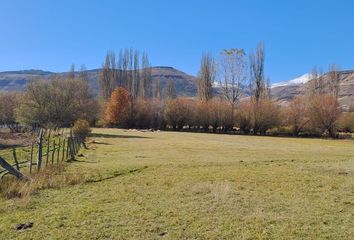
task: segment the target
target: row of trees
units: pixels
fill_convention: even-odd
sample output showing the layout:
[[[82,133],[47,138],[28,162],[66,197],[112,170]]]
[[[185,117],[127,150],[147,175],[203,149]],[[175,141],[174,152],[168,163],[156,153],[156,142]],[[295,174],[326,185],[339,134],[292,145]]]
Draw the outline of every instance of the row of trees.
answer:
[[[332,65],[328,74],[323,74],[314,68],[311,82],[305,96],[296,98],[286,107],[280,107],[271,99],[269,79],[265,79],[264,69],[265,53],[263,43],[260,43],[255,51],[250,53],[248,62],[245,51],[241,49],[231,49],[222,51],[219,62],[209,54],[205,54],[202,58],[197,85],[198,91],[197,99],[174,98],[172,93],[165,101],[151,100],[132,96],[132,92],[123,88],[119,88],[114,91],[105,111],[105,119],[110,125],[125,127],[164,128],[169,127],[176,130],[183,128],[208,131],[226,131],[235,130],[247,134],[265,134],[274,128],[282,129],[289,133],[297,136],[301,133],[315,135],[326,134],[335,138],[341,112],[338,101],[339,85],[340,80],[338,66]],[[250,95],[247,99],[242,97],[248,88]],[[218,85],[219,92],[215,93],[214,84]],[[349,122],[351,117],[347,115],[345,122]],[[173,84],[169,87],[173,90]]]
[[[63,127],[70,126],[78,119],[87,119],[92,125],[100,118],[105,124],[127,128],[148,128],[163,129],[170,128],[176,130],[186,129],[200,131],[238,131],[245,134],[267,134],[276,129],[295,135],[305,134],[328,135],[335,138],[337,129],[344,130],[352,129],[353,115],[348,113],[342,116],[338,101],[340,77],[338,67],[333,64],[326,75],[314,68],[312,75],[313,79],[304,95],[295,99],[286,107],[281,107],[272,100],[269,85],[269,80],[266,80],[264,70],[265,53],[263,43],[260,43],[255,51],[251,51],[248,57],[244,49],[231,49],[222,51],[218,61],[210,54],[206,54],[202,57],[197,86],[198,91],[197,98],[186,98],[176,97],[173,81],[169,81],[166,88],[165,99],[160,99],[158,88],[158,83],[151,83],[151,68],[147,54],[143,53],[141,58],[137,50],[131,49],[121,49],[117,62],[114,52],[108,53],[100,75],[99,83],[100,87],[100,98],[94,98],[89,89],[87,73],[84,68],[79,72],[75,72],[74,65],[69,73],[64,76],[56,76],[49,80],[36,80],[29,83],[24,93],[0,93],[0,124],[20,123],[33,126],[56,127]]]
[[[102,69],[99,79],[100,92],[100,96],[105,100],[109,99],[113,91],[117,87],[123,87],[128,90],[133,98],[139,97],[143,98],[147,98],[152,95],[151,82],[151,67],[148,55],[147,53],[143,52],[142,56],[139,55],[139,51],[132,48],[128,49],[121,49],[117,60],[114,52],[108,52],[104,63]]]
[[[133,101],[126,89],[122,88],[118,88],[113,91],[111,99],[107,105],[105,116],[105,120],[112,126],[116,126],[126,128],[145,128],[182,130],[213,132],[226,132],[235,131],[245,134],[260,134],[260,135],[281,133],[295,136],[304,135],[308,135],[319,136],[325,134],[332,137],[336,137],[336,132],[338,128],[343,131],[352,131],[354,121],[354,117],[353,113],[348,113],[342,117],[336,98],[332,95],[328,94],[314,96],[310,99],[304,96],[298,97],[287,106],[283,108],[270,99],[263,99],[257,103],[252,99],[241,101],[233,111],[229,102],[219,97],[215,97],[207,101],[200,101],[193,99],[183,98],[179,97],[174,99],[161,100],[145,99],[138,98]]]

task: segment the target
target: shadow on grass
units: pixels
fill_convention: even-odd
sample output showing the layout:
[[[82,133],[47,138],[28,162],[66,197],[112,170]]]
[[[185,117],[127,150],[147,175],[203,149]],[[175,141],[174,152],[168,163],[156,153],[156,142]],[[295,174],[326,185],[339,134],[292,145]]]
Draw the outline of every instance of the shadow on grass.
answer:
[[[91,179],[86,182],[88,183],[95,183],[107,180],[112,179],[119,176],[122,176],[134,173],[138,173],[149,167],[147,166],[143,166],[145,167],[130,169],[131,170],[121,171],[115,171],[109,176],[104,177],[100,177],[97,179]]]
[[[10,149],[16,147],[20,147],[23,145],[19,144],[0,144],[0,150]]]
[[[142,139],[150,139],[150,137],[139,136],[125,135],[106,134],[96,133],[92,133],[91,132],[90,137],[105,138],[114,138],[131,139],[135,138],[137,139],[141,138]]]

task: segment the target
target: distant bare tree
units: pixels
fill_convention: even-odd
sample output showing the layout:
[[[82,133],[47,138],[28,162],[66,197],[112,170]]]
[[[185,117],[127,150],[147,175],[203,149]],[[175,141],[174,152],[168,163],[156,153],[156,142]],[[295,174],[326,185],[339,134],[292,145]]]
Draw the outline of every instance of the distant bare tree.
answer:
[[[250,55],[250,69],[251,85],[252,95],[253,99],[257,102],[264,96],[266,84],[265,85],[264,72],[264,61],[265,57],[264,48],[264,44],[260,42],[257,48],[256,53],[251,52]]]
[[[116,79],[116,71],[115,56],[113,52],[108,52],[100,74],[99,80],[100,92],[102,98],[105,99],[109,99],[113,90],[115,86]]]
[[[136,50],[134,50],[133,56],[134,54],[133,61],[132,79],[132,97],[135,98],[139,95],[140,76],[139,61],[139,52]]]
[[[157,99],[157,100],[161,99],[161,92],[160,79],[156,79],[153,83],[152,94],[153,99]]]
[[[140,90],[140,96],[143,98],[147,98],[149,95],[149,91],[148,86],[150,85],[151,79],[151,67],[148,55],[145,51],[142,55],[142,68]]]
[[[174,99],[176,97],[175,92],[175,87],[174,83],[172,79],[169,79],[167,83],[166,91],[166,95],[168,99]]]
[[[265,61],[264,44],[260,42],[255,53],[251,51],[250,56],[250,81],[251,79],[250,85],[252,93],[251,97],[253,106],[252,105],[253,117],[253,133],[256,134],[264,129],[262,121],[263,121],[264,117],[267,113],[266,111],[270,109],[271,104],[268,104],[268,102],[263,102],[267,96],[267,90],[265,81],[264,76],[264,59]]]
[[[68,76],[69,79],[74,79],[75,77],[75,64],[72,64],[70,68],[70,70]]]
[[[79,79],[84,81],[87,82],[88,82],[89,78],[88,77],[87,69],[86,69],[85,65],[81,65],[79,76]]]
[[[309,97],[311,98],[320,94],[323,94],[325,91],[324,75],[322,70],[317,68],[318,67],[314,67],[311,72],[311,80],[308,85],[308,89],[307,89]]]
[[[247,64],[246,55],[244,49],[231,49],[222,51],[221,56],[221,75],[222,79],[220,82],[223,97],[230,103],[232,111],[232,117],[234,114],[235,106],[239,101],[242,94],[242,87],[246,81],[247,75],[246,70]]]
[[[212,54],[206,54],[202,56],[202,58],[201,63],[198,80],[198,97],[200,101],[204,101],[206,102],[212,99],[213,94],[212,93],[212,87],[215,80],[216,70],[216,64],[214,58],[210,55]]]
[[[335,96],[336,97],[338,97],[339,92],[340,88],[340,79],[339,66],[338,66],[334,64],[330,65],[328,74],[328,80],[329,92]]]

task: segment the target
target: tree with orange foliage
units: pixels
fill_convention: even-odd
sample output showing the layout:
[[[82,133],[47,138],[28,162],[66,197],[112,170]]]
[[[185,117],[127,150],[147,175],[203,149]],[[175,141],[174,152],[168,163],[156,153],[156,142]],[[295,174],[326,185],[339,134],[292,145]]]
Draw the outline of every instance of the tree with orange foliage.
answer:
[[[131,118],[132,103],[130,93],[124,88],[120,87],[118,88],[117,88],[112,92],[110,100],[107,104],[105,114],[105,118],[107,122],[116,126],[124,127],[128,127],[129,125],[129,121]]]

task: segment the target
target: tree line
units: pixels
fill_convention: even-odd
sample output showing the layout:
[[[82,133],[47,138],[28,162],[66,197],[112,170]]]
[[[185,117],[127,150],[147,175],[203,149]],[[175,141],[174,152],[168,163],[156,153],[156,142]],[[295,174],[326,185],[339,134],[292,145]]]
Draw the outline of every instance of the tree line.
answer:
[[[337,137],[337,131],[353,131],[354,117],[352,112],[343,112],[338,103],[338,96],[340,88],[340,72],[338,66],[332,64],[326,74],[314,68],[311,74],[312,78],[304,95],[297,97],[285,106],[280,105],[271,98],[270,81],[265,75],[265,51],[264,44],[260,43],[255,50],[247,54],[245,50],[236,48],[223,50],[217,59],[209,53],[202,55],[197,81],[197,95],[194,99],[176,96],[173,80],[168,82],[163,97],[158,80],[152,82],[151,64],[147,53],[143,52],[140,56],[138,49],[121,49],[117,58],[114,52],[107,52],[99,78],[100,91],[98,96],[93,96],[88,84],[88,77],[84,68],[77,72],[73,65],[68,75],[56,76],[49,80],[36,80],[29,82],[24,93],[0,93],[0,125],[9,125],[17,123],[29,126],[52,127],[70,127],[77,119],[86,119],[91,125],[130,128],[143,128],[214,132],[237,132],[241,134],[265,135],[269,134],[308,135]]]

